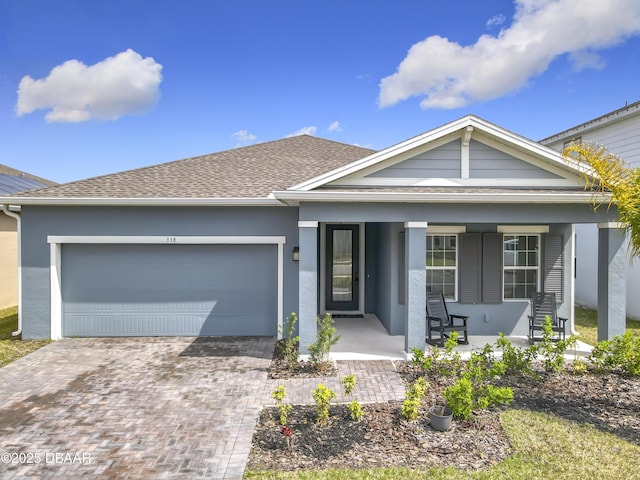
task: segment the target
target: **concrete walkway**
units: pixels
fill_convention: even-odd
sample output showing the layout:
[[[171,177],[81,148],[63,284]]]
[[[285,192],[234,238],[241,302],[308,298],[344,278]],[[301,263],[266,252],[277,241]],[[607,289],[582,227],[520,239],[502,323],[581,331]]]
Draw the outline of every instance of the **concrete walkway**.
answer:
[[[285,383],[288,403],[312,403],[311,391],[321,382],[338,393],[343,391],[339,381],[347,374],[355,374],[358,382],[354,398],[362,402],[384,401],[403,398],[404,389],[391,361],[338,361],[339,377],[280,381],[267,379],[267,369],[273,352],[274,338],[123,338],[119,339],[63,339],[0,369],[0,478],[75,478],[81,476],[119,478],[189,478],[238,479],[242,477],[250,449],[253,432],[262,405],[274,403],[269,394],[279,384]]]

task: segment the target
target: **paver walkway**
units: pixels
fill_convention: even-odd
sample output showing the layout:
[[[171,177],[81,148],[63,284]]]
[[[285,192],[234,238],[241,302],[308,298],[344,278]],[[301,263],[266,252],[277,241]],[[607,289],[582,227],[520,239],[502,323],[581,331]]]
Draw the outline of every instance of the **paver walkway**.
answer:
[[[314,404],[312,393],[320,383],[334,391],[337,395],[334,402],[345,402],[355,400],[364,403],[384,402],[404,399],[405,389],[401,380],[395,369],[392,360],[342,360],[336,362],[338,369],[338,377],[307,378],[278,380],[274,379],[267,380],[265,393],[262,400],[264,405],[275,405],[274,401],[270,394],[277,385],[283,385],[285,389],[285,402],[293,404]],[[352,397],[345,398],[341,382],[344,376],[351,374],[355,375],[357,384]]]
[[[80,476],[120,478],[241,478],[250,449],[253,432],[262,405],[274,403],[269,394],[280,381],[266,379],[274,344],[274,338],[123,338],[119,339],[67,339],[56,342],[0,369],[0,478],[75,478]],[[360,402],[383,401],[402,398],[404,389],[390,361],[340,361],[338,378],[285,380],[288,402],[311,403],[311,392],[320,382],[339,392],[342,377],[353,372],[358,380],[355,395]]]

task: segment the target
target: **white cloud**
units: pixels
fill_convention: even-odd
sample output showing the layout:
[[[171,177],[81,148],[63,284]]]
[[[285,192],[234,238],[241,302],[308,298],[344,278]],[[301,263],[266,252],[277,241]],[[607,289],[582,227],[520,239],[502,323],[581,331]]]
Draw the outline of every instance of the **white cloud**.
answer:
[[[496,26],[502,25],[506,20],[506,17],[502,14],[496,14],[496,15],[490,18],[486,23],[486,27],[489,28]]]
[[[585,6],[584,0],[516,0],[516,12],[511,26],[502,29],[497,36],[483,35],[473,45],[464,46],[435,35],[413,45],[395,73],[382,79],[380,85],[379,106],[386,107],[414,96],[425,96],[420,105],[424,108],[460,108],[471,102],[489,100],[520,89],[533,77],[542,73],[557,56],[568,54],[575,69],[590,67],[603,68],[602,59],[594,52],[621,42],[630,36],[640,33],[640,0],[612,0],[592,2]]]
[[[304,127],[299,130],[287,135],[286,138],[302,135],[315,135],[317,128],[316,126],[306,126],[308,127]]]
[[[341,126],[339,121],[333,121],[328,128],[328,131],[331,132],[341,131],[343,130]]]
[[[246,130],[239,130],[232,135],[236,142],[236,147],[246,146],[251,144],[255,142],[257,138],[255,135],[251,134]]]
[[[81,122],[93,119],[114,120],[126,114],[142,114],[155,105],[159,97],[159,85],[162,80],[162,66],[150,57],[144,58],[133,50],[129,49],[89,66],[77,60],[70,60],[52,69],[46,78],[34,80],[30,75],[23,77],[19,85],[16,112],[19,116],[31,113],[40,109],[52,110],[44,117],[49,122]]]

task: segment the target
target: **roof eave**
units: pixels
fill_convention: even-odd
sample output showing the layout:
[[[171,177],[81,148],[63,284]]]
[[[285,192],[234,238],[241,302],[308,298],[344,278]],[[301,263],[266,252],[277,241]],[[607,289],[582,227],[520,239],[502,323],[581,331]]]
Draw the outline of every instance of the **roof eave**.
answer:
[[[153,198],[112,198],[88,197],[0,197],[0,204],[13,205],[70,206],[180,206],[282,206],[282,202],[270,196],[266,198]]]
[[[457,203],[461,204],[474,203],[504,203],[573,204],[606,203],[611,200],[611,196],[607,194],[588,192],[573,193],[569,194],[563,193],[537,193],[533,192],[511,193],[471,193],[441,192],[428,193],[422,192],[353,192],[279,191],[273,193],[274,197],[290,205],[306,201],[317,202],[394,202],[433,203]]]

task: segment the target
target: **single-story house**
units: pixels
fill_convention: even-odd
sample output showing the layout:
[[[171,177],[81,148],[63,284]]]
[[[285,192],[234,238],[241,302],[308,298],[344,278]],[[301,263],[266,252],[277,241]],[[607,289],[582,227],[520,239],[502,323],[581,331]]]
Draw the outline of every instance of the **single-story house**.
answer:
[[[277,336],[288,312],[298,312],[302,354],[315,339],[317,315],[326,312],[342,315],[376,314],[390,335],[405,335],[405,349],[425,348],[425,309],[427,289],[443,291],[455,313],[469,315],[469,334],[527,335],[530,293],[541,290],[556,292],[559,314],[573,320],[574,280],[574,224],[599,223],[599,288],[611,301],[599,320],[602,335],[607,337],[624,332],[624,239],[616,224],[615,209],[593,211],[579,170],[566,164],[559,153],[477,117],[470,115],[378,152],[309,136],[298,136],[61,185],[1,199],[0,203],[20,206],[22,222],[23,338],[55,338],[76,336],[223,335]]]
[[[17,215],[7,208],[6,211],[0,208],[0,310],[18,305],[19,278],[18,271],[18,238]],[[55,183],[13,168],[0,164],[0,196],[3,196],[47,186],[56,185]]]
[[[540,143],[561,152],[570,142],[598,143],[606,147],[611,152],[617,155],[634,168],[640,168],[640,105],[638,101],[600,116],[541,140]],[[576,225],[576,303],[591,308],[598,307],[597,269],[598,227],[593,224]],[[640,291],[640,262],[633,263],[630,258],[627,273],[627,295],[626,304],[627,316],[640,320],[640,296],[636,293]]]

